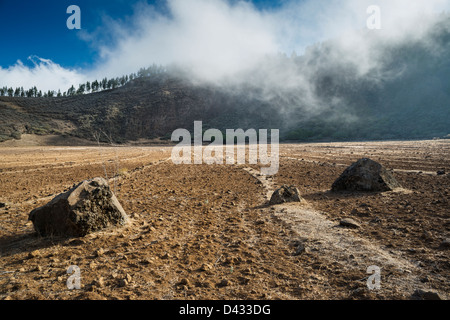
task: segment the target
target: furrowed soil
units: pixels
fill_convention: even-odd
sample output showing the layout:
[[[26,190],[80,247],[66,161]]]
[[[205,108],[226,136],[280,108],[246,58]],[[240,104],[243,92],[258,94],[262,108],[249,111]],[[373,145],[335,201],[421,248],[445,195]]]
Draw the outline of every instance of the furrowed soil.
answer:
[[[449,231],[450,227],[450,140],[426,141],[295,144],[280,144],[280,168],[275,176],[262,176],[258,165],[174,165],[170,159],[172,148],[165,146],[143,147],[0,147],[0,299],[214,299],[410,299],[417,289],[435,292],[446,300],[450,291]],[[97,232],[81,238],[39,237],[28,219],[31,210],[48,202],[77,183],[98,176],[107,177],[112,188],[130,218],[130,223],[125,227]],[[331,185],[347,166],[363,157],[371,158],[391,170],[403,188],[388,192],[371,193],[353,192],[330,193]],[[303,198],[302,202],[269,206],[268,201],[272,192],[282,184],[295,185]],[[69,290],[66,282],[70,276],[67,271],[72,264],[80,267],[81,289]],[[372,290],[368,288],[369,266],[380,267],[380,288]],[[360,228],[348,228],[339,225],[342,218],[351,218],[359,224]],[[445,175],[436,173],[445,169]]]

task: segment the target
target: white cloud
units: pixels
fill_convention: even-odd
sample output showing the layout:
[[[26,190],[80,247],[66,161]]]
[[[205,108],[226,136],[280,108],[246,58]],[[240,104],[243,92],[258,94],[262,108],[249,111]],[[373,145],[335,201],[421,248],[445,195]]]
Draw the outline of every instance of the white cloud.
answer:
[[[100,40],[102,32],[81,33],[83,39],[97,45],[100,56],[97,64],[89,70],[72,70],[64,68],[50,60],[40,59],[30,68],[19,61],[14,65],[5,69],[0,68],[0,85],[31,87],[35,85],[43,90],[56,89],[66,90],[72,85],[90,80],[129,74],[154,63],[165,65],[176,64],[190,68],[194,75],[202,79],[215,80],[225,76],[232,76],[246,70],[251,70],[267,55],[281,51],[289,54],[294,50],[301,54],[306,47],[318,41],[338,37],[345,58],[360,64],[362,71],[369,70],[374,62],[371,55],[372,43],[353,31],[365,29],[367,16],[366,10],[369,5],[380,5],[382,17],[382,33],[390,40],[421,37],[427,25],[427,12],[437,12],[449,9],[450,3],[446,0],[289,0],[277,9],[258,10],[250,2],[225,0],[167,0],[167,12],[142,2],[136,7],[135,14],[124,22],[105,18],[101,28],[108,36]]]
[[[167,0],[168,14],[163,14],[151,6],[142,4],[137,9],[131,27],[125,27],[119,23],[110,23],[108,30],[117,36],[113,46],[101,46],[103,62],[94,70],[98,75],[120,75],[154,63],[165,65],[176,64],[190,68],[195,76],[208,80],[214,80],[226,76],[232,76],[246,70],[251,70],[268,54],[283,52],[289,54],[294,50],[301,54],[306,47],[320,41],[336,38],[347,59],[351,58],[360,64],[362,71],[371,69],[373,43],[364,34],[356,32],[366,30],[367,6],[377,5],[381,8],[382,28],[380,33],[385,41],[395,41],[408,38],[421,38],[428,28],[428,14],[450,9],[450,3],[445,0],[420,0],[411,2],[407,0],[293,0],[284,2],[280,8],[263,11],[256,9],[250,2],[219,0]]]
[[[123,74],[154,63],[168,65],[173,63],[191,68],[199,76],[209,79],[215,78],[219,75],[228,75],[253,66],[261,55],[269,53],[276,53],[279,48],[276,42],[275,29],[270,17],[258,11],[249,3],[241,2],[231,5],[227,2],[222,0],[168,0],[168,6],[171,17],[157,13],[152,7],[140,6],[140,12],[136,15],[134,25],[126,33],[120,28],[119,39],[116,46],[112,48],[102,47],[102,51],[105,62],[98,67],[97,72]],[[113,25],[113,31],[122,26]]]
[[[34,56],[27,58],[34,63],[32,67],[24,65],[22,61],[18,60],[16,64],[7,68],[0,68],[0,87],[6,86],[15,88],[18,87],[22,87],[26,90],[34,86],[43,91],[54,90],[66,91],[71,85],[78,86],[78,84],[86,81],[86,78],[78,71],[64,68],[50,60]]]

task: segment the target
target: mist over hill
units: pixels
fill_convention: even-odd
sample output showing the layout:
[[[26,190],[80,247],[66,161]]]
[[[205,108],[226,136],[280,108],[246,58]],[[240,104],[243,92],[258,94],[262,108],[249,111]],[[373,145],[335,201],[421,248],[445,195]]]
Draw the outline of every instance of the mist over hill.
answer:
[[[281,140],[316,141],[374,140],[391,139],[425,139],[450,135],[450,16],[443,14],[428,21],[414,32],[404,34],[400,37],[388,36],[381,31],[361,30],[343,39],[334,39],[309,47],[304,54],[287,56],[283,54],[267,56],[258,61],[257,67],[214,80],[198,78],[192,70],[171,66],[166,73],[134,79],[120,88],[93,93],[62,97],[0,97],[0,141],[17,138],[23,133],[68,135],[93,140],[100,133],[103,141],[123,142],[162,137],[169,140],[172,132],[178,128],[192,129],[194,120],[203,121],[203,128],[232,129],[280,129]]]

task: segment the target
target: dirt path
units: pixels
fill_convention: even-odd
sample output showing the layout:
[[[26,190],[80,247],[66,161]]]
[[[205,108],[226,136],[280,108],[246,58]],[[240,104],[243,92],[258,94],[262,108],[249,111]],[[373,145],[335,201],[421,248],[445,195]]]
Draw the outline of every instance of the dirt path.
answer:
[[[384,292],[413,292],[417,289],[432,291],[429,286],[423,284],[420,280],[420,269],[410,261],[403,257],[403,253],[397,250],[386,248],[374,242],[359,236],[351,230],[332,221],[325,215],[303,199],[302,203],[291,203],[275,205],[271,208],[272,215],[280,220],[297,234],[301,240],[297,244],[301,251],[316,252],[332,263],[337,263],[343,272],[350,272],[373,266],[379,267],[383,282],[380,286]],[[276,188],[272,177],[262,175],[252,167],[243,169],[262,184],[267,192],[266,201],[270,200],[271,195]],[[446,292],[439,292],[442,298],[446,296]],[[373,269],[368,276],[359,280],[363,281],[372,274]]]

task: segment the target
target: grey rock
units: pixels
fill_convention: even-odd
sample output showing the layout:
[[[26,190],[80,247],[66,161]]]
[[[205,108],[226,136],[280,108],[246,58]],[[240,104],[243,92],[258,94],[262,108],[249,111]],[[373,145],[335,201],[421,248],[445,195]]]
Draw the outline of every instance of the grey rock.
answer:
[[[416,289],[411,298],[415,300],[442,300],[438,293],[431,291],[425,291],[420,289]]]
[[[93,232],[101,230],[110,227],[126,225],[128,217],[116,197],[110,189],[106,180],[102,178],[95,178],[90,180],[86,180],[78,184],[68,191],[57,196],[44,206],[35,209],[30,212],[29,218],[33,223],[35,229],[41,236],[70,236],[81,237]]]
[[[360,228],[360,224],[358,223],[354,220],[350,218],[347,218],[340,220],[340,225],[345,227],[354,228]]]
[[[299,192],[297,188],[293,186],[290,186],[284,185],[278,189],[274,191],[269,202],[270,205],[279,204],[290,202],[299,202],[301,201],[301,197]]]
[[[440,249],[446,250],[450,249],[450,239],[445,239],[440,243],[439,248]]]
[[[296,247],[296,250],[293,255],[296,256],[300,255],[305,252],[306,252],[306,250],[305,246],[301,243]]]
[[[368,158],[363,158],[349,166],[331,186],[332,191],[390,191],[396,188],[400,188],[401,186],[390,172],[385,169],[382,165]]]

